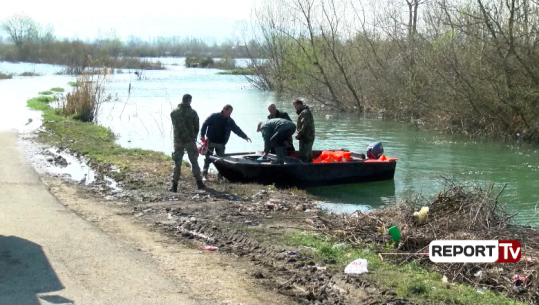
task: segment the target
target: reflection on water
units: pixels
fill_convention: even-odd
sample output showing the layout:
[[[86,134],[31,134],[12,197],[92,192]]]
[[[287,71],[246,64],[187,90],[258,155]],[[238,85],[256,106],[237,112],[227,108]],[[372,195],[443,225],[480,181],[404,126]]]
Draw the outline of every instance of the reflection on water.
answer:
[[[403,123],[367,119],[345,114],[334,115],[331,119],[315,111],[316,129],[316,139],[313,149],[343,148],[364,153],[371,142],[383,141],[387,156],[399,158],[394,181],[372,183],[315,189],[310,191],[326,200],[339,204],[345,202],[350,209],[375,208],[393,203],[412,191],[420,192],[426,197],[434,195],[443,188],[443,176],[462,181],[477,181],[482,184],[496,183],[500,187],[507,182],[507,188],[500,200],[509,202],[510,209],[521,211],[519,220],[527,220],[529,214],[534,214],[535,203],[539,200],[539,146],[513,143],[502,143],[488,140],[472,141],[463,137],[423,131]],[[294,121],[297,117],[292,108],[290,97],[254,90],[243,76],[216,75],[217,70],[184,68],[181,64],[183,59],[167,58],[164,62],[168,64],[179,63],[163,71],[144,71],[145,80],[139,81],[135,75],[127,73],[114,75],[109,85],[111,90],[119,94],[119,102],[104,105],[99,116],[100,122],[118,134],[118,143],[126,147],[137,147],[172,154],[172,132],[169,113],[179,103],[183,94],[188,93],[193,95],[193,108],[198,112],[201,124],[208,115],[221,109],[224,104],[231,104],[235,107],[232,117],[254,142],[249,143],[232,134],[226,152],[256,151],[262,149],[263,143],[260,135],[255,132],[257,121],[265,119],[267,112],[266,105],[271,102],[290,114]],[[0,89],[8,98],[2,100],[5,111],[0,112],[0,124],[12,126],[24,126],[33,112],[25,109],[25,100],[40,91],[59,86],[64,86],[70,78],[63,76],[44,76],[40,77],[0,81]],[[128,99],[128,91],[131,83],[131,93]],[[30,67],[18,67],[22,71]],[[0,62],[0,70],[5,66]],[[10,122],[2,122],[2,118]]]
[[[357,210],[365,211],[374,208],[381,208],[388,205],[394,204],[396,200],[395,183],[392,179],[391,181],[386,181],[367,183],[332,186],[306,189],[307,191],[323,200],[330,201],[324,204],[328,209],[333,211],[351,213]]]
[[[367,183],[332,186],[306,189],[311,193],[323,199],[325,199],[335,203],[343,203],[367,206],[370,208],[378,208],[395,203],[395,183],[392,179],[391,181],[386,181]]]

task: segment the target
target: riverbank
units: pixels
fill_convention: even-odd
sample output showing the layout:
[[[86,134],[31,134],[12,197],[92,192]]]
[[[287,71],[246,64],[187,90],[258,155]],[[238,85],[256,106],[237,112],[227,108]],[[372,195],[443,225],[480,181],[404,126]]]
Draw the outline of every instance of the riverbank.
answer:
[[[116,144],[114,134],[106,128],[89,123],[83,123],[61,115],[44,100],[37,99],[43,114],[43,131],[39,132],[38,142],[87,157],[97,176],[94,182],[85,187],[77,186],[83,193],[116,204],[126,213],[144,221],[160,232],[183,242],[196,238],[206,245],[218,246],[221,251],[260,267],[252,276],[271,289],[292,297],[299,302],[320,302],[343,303],[358,302],[406,304],[425,303],[486,304],[521,304],[515,301],[487,290],[482,290],[457,283],[445,284],[436,268],[417,259],[403,262],[380,260],[376,253],[418,250],[414,248],[395,250],[388,242],[390,237],[385,233],[376,234],[378,228],[400,223],[400,219],[410,217],[409,210],[386,209],[376,212],[387,217],[382,224],[357,223],[355,227],[365,228],[372,239],[363,239],[361,234],[343,230],[338,224],[348,224],[347,219],[318,210],[316,198],[296,189],[282,190],[256,185],[217,183],[212,176],[207,191],[195,191],[194,181],[187,164],[182,173],[181,193],[167,193],[172,167],[171,158],[158,152],[138,149],[126,149]],[[369,274],[356,277],[344,275],[342,271],[346,264],[359,257],[369,259]],[[116,192],[107,185],[104,176],[113,177],[124,191]],[[413,241],[419,231],[409,230],[408,240]],[[447,274],[451,281],[460,279]],[[345,246],[333,246],[344,242]],[[522,295],[512,297],[524,299]],[[352,237],[359,238],[351,243]]]
[[[255,73],[256,72],[252,69],[248,68],[242,68],[238,69],[235,69],[222,71],[217,73],[219,75],[254,75]]]

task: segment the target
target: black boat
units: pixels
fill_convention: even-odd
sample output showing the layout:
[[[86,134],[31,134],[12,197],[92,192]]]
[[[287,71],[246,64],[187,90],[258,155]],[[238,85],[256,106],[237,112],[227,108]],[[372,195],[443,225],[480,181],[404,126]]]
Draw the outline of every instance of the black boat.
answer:
[[[213,161],[220,174],[230,182],[273,184],[279,187],[312,187],[389,180],[393,179],[396,166],[396,159],[390,159],[386,161],[366,160],[363,154],[351,153],[352,158],[349,162],[321,163],[303,163],[298,158],[286,157],[284,164],[274,164],[270,163],[276,156],[270,154],[267,160],[259,160],[261,153],[250,153],[236,153],[219,156],[214,155],[210,157]],[[313,159],[319,157],[322,151],[313,151]]]

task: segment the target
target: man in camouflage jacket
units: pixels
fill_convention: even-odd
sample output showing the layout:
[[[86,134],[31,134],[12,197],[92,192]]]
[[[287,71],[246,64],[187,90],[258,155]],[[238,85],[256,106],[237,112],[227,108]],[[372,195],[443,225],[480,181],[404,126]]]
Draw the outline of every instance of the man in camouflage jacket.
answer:
[[[192,173],[196,180],[198,189],[206,188],[202,180],[201,172],[198,163],[198,151],[196,145],[196,140],[199,130],[199,118],[197,112],[191,108],[192,95],[185,94],[182,99],[182,103],[171,113],[171,117],[174,131],[174,150],[172,157],[175,163],[173,174],[172,186],[170,189],[171,192],[177,192],[179,179],[181,174],[181,167],[184,153],[186,150],[191,163]]]
[[[312,149],[315,138],[315,131],[314,120],[311,112],[308,106],[304,105],[302,100],[296,99],[293,103],[293,105],[296,110],[298,115],[297,124],[297,133],[295,138],[299,141],[299,156],[300,160],[306,163],[312,163]]]

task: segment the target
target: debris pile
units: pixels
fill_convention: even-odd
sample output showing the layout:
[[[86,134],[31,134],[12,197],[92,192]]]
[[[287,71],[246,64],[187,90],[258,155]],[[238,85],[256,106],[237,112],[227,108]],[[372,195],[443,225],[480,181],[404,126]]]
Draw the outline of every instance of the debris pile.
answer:
[[[319,217],[314,221],[319,230],[329,235],[354,244],[369,243],[373,242],[378,245],[380,252],[388,252],[385,245],[393,241],[388,232],[388,228],[397,227],[401,229],[401,238],[394,252],[406,255],[392,255],[386,258],[403,262],[418,259],[424,268],[444,274],[452,282],[461,282],[477,287],[502,292],[518,300],[523,300],[537,304],[539,300],[539,232],[528,227],[513,225],[512,218],[517,214],[509,214],[498,200],[500,193],[494,194],[492,185],[485,189],[475,186],[471,187],[464,185],[448,184],[445,191],[441,193],[423,209],[421,216],[417,209],[422,206],[416,200],[409,200],[397,206],[365,213],[359,211],[351,215],[343,215],[332,217]],[[522,246],[522,259],[518,264],[433,264],[425,254],[432,240],[519,240]]]

